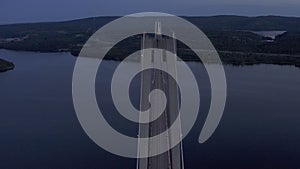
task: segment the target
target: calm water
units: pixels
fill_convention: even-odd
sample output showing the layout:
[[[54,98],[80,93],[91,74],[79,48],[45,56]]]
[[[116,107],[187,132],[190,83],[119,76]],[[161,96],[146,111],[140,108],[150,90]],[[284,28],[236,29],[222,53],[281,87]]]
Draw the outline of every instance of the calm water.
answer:
[[[6,169],[13,168],[49,168],[53,169],[72,168],[131,169],[135,168],[135,160],[119,157],[111,154],[98,147],[87,136],[82,129],[76,117],[72,102],[71,86],[72,74],[75,58],[66,53],[46,54],[0,50],[0,57],[12,61],[16,64],[15,70],[0,74],[0,168]],[[219,127],[210,140],[203,144],[198,144],[197,140],[209,107],[210,97],[209,82],[205,70],[200,63],[188,63],[196,75],[200,87],[201,97],[201,104],[200,113],[196,123],[190,134],[184,139],[184,148],[185,166],[189,169],[207,168],[211,169],[232,168],[240,169],[266,168],[295,169],[300,167],[300,69],[290,66],[262,65],[239,67],[225,66],[228,85],[228,97],[225,112]],[[105,101],[98,104],[104,112],[107,119],[118,131],[131,135],[135,135],[137,131],[137,125],[129,122],[118,115],[111,101],[109,93],[109,87],[111,76],[118,62],[106,61],[101,66],[96,83],[97,87],[96,91],[98,98]],[[138,93],[131,89],[132,100],[137,106]],[[135,79],[131,87],[133,89],[139,88],[138,79]]]

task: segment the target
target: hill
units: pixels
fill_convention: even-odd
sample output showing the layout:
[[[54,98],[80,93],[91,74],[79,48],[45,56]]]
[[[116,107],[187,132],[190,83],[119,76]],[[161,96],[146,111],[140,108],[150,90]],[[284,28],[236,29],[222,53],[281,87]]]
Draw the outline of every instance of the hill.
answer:
[[[261,56],[266,56],[266,54],[279,56],[292,55],[300,55],[300,18],[294,17],[266,16],[253,17],[237,16],[212,16],[208,17],[183,17],[197,26],[205,32],[216,48],[223,57],[223,60],[232,62],[233,58],[238,59],[247,55],[248,60],[254,55],[258,59],[257,53]],[[82,46],[93,33],[107,23],[119,17],[96,17],[69,21],[59,22],[34,23],[22,24],[0,25],[0,48],[14,50],[46,52],[70,52],[74,55],[78,55],[79,51],[81,50]],[[141,46],[136,44],[140,42],[139,35],[137,37],[127,40],[127,43],[122,43],[116,46],[116,50],[107,58],[119,60],[127,53],[138,50]],[[256,31],[285,31],[285,33],[277,36],[271,40],[258,34],[254,33]],[[183,59],[188,60],[193,60],[192,53],[183,45],[179,48],[179,53],[184,54]],[[239,61],[235,63],[249,63],[244,61]],[[228,53],[231,53],[231,58],[229,58]],[[277,57],[272,57],[272,59]]]

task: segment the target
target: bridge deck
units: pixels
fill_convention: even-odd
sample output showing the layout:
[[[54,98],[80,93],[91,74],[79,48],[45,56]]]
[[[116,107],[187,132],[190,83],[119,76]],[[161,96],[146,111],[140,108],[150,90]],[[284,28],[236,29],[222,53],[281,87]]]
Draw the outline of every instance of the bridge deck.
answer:
[[[141,87],[141,109],[144,110],[148,109],[150,105],[148,99],[150,91],[154,89],[159,89],[166,93],[168,101],[166,110],[154,121],[148,124],[140,124],[139,135],[141,137],[151,137],[159,134],[167,130],[172,122],[178,117],[178,94],[176,82],[173,81],[163,74],[163,72],[158,70],[152,70],[142,72]],[[141,159],[139,159],[138,165],[138,169],[182,169],[182,152],[181,145],[179,144],[172,149],[162,154],[152,157]],[[142,62],[143,66],[151,65],[152,64],[154,68],[161,68],[164,70],[172,71],[176,73],[176,55],[166,55],[166,52],[147,52],[142,57]],[[144,36],[142,43],[143,43],[142,49],[151,48],[159,48],[168,50],[176,53],[174,40],[172,38],[152,37]],[[167,136],[166,138],[162,138],[159,142],[146,142],[139,145],[139,151],[142,151],[150,153],[158,150],[162,146],[167,146],[169,147],[172,140]],[[151,110],[149,118],[157,117],[159,110],[159,102],[162,98],[158,95],[154,95],[150,100],[151,104]]]

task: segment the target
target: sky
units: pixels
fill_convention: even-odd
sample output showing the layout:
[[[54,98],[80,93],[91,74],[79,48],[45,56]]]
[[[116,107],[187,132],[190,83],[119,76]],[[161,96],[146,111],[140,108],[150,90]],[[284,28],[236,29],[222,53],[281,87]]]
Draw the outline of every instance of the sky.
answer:
[[[300,16],[300,0],[0,0],[0,24],[35,22],[59,21],[98,16],[121,16],[139,12],[162,12],[177,15],[200,16],[223,15],[238,15],[249,16],[270,15],[293,16]]]

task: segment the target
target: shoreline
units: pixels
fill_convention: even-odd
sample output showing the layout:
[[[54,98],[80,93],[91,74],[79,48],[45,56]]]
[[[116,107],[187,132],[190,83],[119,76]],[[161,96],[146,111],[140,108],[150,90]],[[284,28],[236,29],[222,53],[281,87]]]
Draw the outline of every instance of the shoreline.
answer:
[[[3,72],[10,71],[8,70],[13,70],[15,67],[14,63],[10,62],[0,58],[0,73]]]
[[[228,51],[218,51],[221,60],[224,65],[241,66],[265,64],[296,66],[294,67],[300,68],[300,55],[277,54],[271,53],[256,53],[250,52]],[[79,52],[74,54],[72,51],[56,52],[58,51],[34,51],[18,50],[2,49],[5,50],[19,52],[45,53],[66,53],[70,54],[70,56],[74,57],[78,57]],[[15,68],[14,62],[10,62],[0,58],[0,72],[3,72],[11,70]],[[198,58],[194,56],[192,52],[188,50],[186,50],[187,53],[182,53],[182,57],[180,57],[183,61],[190,62],[201,62]],[[127,57],[122,57],[118,55],[113,56],[113,54],[107,54],[104,60],[121,61]],[[214,63],[213,59],[209,62]],[[177,55],[180,56],[180,54]]]

